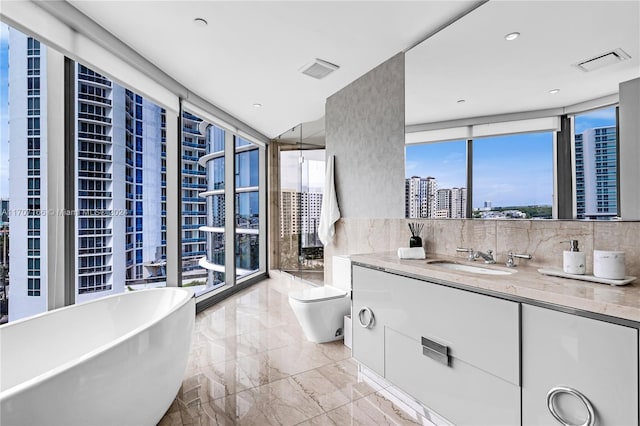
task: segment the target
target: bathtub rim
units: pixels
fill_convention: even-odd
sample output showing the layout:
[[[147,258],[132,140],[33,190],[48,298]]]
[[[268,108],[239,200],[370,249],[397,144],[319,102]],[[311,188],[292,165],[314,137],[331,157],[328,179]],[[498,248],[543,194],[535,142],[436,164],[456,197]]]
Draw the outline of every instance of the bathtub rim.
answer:
[[[152,321],[148,321],[117,338],[110,341],[82,355],[49,370],[43,373],[0,392],[0,403],[7,399],[24,391],[36,383],[46,381],[70,369],[75,366],[86,362],[99,354],[119,345],[131,337],[146,329],[150,328],[182,308],[193,300],[195,305],[195,293],[191,290],[178,287],[164,287],[162,288],[153,288],[137,290],[130,292],[161,292],[169,289],[173,291],[177,290],[185,293],[184,299],[167,311],[165,315]],[[51,313],[71,309],[80,305],[84,306],[113,298],[122,297],[128,293],[118,293],[78,304],[71,305],[44,312],[33,316],[2,325],[0,329],[42,317]]]

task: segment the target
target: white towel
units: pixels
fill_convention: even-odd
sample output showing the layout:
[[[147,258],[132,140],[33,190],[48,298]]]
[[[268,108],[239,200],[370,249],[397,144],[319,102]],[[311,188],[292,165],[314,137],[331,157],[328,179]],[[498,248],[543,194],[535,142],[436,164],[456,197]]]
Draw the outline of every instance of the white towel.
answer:
[[[334,179],[334,156],[330,155],[327,160],[325,181],[324,194],[321,207],[321,211],[318,231],[318,235],[321,241],[325,246],[332,242],[335,232],[335,222],[340,218],[341,214],[338,205]]]
[[[402,247],[397,249],[397,253],[398,257],[402,259],[425,259],[426,257],[424,249],[421,247],[414,247],[412,248]]]

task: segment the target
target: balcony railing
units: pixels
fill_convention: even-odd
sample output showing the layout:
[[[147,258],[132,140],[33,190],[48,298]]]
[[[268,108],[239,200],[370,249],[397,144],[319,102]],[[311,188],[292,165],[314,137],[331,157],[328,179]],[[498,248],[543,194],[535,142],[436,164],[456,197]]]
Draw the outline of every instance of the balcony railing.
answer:
[[[112,102],[110,99],[101,96],[91,95],[83,93],[78,93],[78,99],[81,100],[94,102],[99,103],[105,105],[111,106]]]
[[[85,113],[78,113],[78,118],[80,119],[94,121],[105,123],[109,123],[108,124],[112,123],[112,119],[109,117],[107,117],[100,115]]]

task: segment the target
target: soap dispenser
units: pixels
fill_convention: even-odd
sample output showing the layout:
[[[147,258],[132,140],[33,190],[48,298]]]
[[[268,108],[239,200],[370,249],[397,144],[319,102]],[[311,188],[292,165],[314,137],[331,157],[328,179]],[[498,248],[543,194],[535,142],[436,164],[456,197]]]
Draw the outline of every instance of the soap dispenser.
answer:
[[[586,256],[584,252],[580,252],[578,246],[578,240],[572,240],[568,241],[562,241],[565,242],[570,243],[570,250],[565,250],[563,253],[563,272],[571,274],[581,275],[585,274]]]

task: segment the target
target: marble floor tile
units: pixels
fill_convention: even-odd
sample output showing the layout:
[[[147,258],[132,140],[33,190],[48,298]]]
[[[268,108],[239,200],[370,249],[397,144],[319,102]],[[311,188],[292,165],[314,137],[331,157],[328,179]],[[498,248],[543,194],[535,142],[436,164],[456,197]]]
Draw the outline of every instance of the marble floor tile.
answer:
[[[173,403],[159,423],[160,426],[236,425],[328,425],[427,424],[411,408],[403,411],[402,406],[385,392],[384,385],[372,381],[361,373],[348,348],[340,341],[318,344],[307,341],[288,303],[288,292],[308,288],[309,284],[283,273],[274,272],[271,278],[242,291],[198,314],[195,321],[191,351],[182,385]]]
[[[423,419],[415,413],[408,413],[378,392],[376,392],[347,404],[340,407],[327,413],[328,418],[332,420],[330,424],[343,425],[422,425],[431,423],[423,423]]]
[[[345,360],[330,364],[292,376],[293,381],[326,412],[361,398],[381,389],[380,386],[359,376],[357,363],[351,359],[345,359]]]

